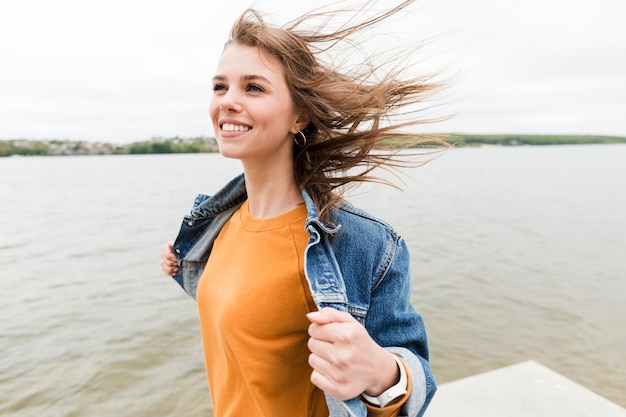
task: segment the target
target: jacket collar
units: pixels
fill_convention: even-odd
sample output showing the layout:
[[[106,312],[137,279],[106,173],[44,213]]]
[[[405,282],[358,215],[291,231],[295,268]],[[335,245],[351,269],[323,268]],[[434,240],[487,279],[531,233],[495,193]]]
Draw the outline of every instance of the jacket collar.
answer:
[[[240,174],[209,198],[206,199],[191,210],[191,217],[198,218],[212,217],[233,207],[241,204],[247,199],[247,194],[244,174]],[[319,219],[318,209],[309,193],[305,188],[301,190],[307,211],[306,228],[313,226],[321,232],[326,234],[333,235],[340,230],[341,225],[335,225],[329,222],[324,222]]]
[[[245,186],[245,179],[242,173],[229,182],[222,188],[210,197],[205,197],[203,201],[193,207],[190,213],[192,217],[197,218],[213,217],[220,213],[228,210],[235,206],[241,205],[247,199],[247,194]]]
[[[338,232],[341,228],[341,224],[335,225],[328,222],[322,222],[319,218],[318,211],[312,198],[306,189],[301,190],[303,196],[308,213],[305,225],[307,229],[309,226],[313,226],[322,232],[332,235]]]

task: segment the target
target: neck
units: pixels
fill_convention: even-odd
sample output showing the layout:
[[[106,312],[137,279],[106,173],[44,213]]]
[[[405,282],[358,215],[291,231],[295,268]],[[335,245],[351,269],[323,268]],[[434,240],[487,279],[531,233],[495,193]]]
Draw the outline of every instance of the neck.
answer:
[[[256,170],[244,164],[244,170],[250,215],[256,218],[272,218],[286,213],[294,209],[304,201],[300,190],[295,180],[292,169],[279,168],[268,170]]]

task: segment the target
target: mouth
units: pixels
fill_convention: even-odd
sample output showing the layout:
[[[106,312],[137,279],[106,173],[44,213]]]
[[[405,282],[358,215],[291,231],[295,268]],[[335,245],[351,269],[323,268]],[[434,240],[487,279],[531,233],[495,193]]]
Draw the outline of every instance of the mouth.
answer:
[[[234,124],[230,123],[225,123],[220,126],[220,130],[227,132],[244,132],[248,131],[252,129],[250,126]]]

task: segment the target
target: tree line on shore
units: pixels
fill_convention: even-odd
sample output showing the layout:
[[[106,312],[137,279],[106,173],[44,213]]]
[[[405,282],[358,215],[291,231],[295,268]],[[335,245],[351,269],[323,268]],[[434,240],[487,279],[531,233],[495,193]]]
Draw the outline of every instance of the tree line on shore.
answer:
[[[450,135],[445,140],[456,146],[469,146],[492,145],[508,146],[539,145],[566,145],[589,144],[605,144],[626,143],[626,137],[612,136],[578,135],[526,135],[504,134],[481,135],[475,134],[464,134],[460,135]]]
[[[165,139],[159,138],[123,145],[116,145],[108,143],[62,140],[28,140],[24,139],[10,140],[0,140],[0,157],[17,155],[26,156],[94,155],[150,154],[187,153],[209,153],[218,151],[217,143],[214,138],[208,137],[184,138],[173,137]],[[457,147],[466,146],[496,145],[503,146],[587,144],[626,143],[626,137],[612,136],[572,135],[517,135],[513,134],[505,135],[456,134],[444,137],[447,142]]]
[[[117,145],[109,143],[62,140],[0,140],[0,157],[16,155],[25,156],[51,156],[74,155],[112,155],[135,154],[197,153],[217,152],[217,143],[214,138],[207,137],[185,138],[176,137],[164,139],[159,138],[122,145]]]

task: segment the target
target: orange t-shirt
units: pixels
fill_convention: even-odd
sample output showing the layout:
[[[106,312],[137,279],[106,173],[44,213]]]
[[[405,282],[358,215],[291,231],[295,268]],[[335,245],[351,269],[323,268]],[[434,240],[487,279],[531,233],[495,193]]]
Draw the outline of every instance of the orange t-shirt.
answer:
[[[250,217],[246,201],[226,224],[217,238],[197,289],[197,298],[208,381],[215,415],[221,417],[329,416],[324,393],[310,382],[311,369],[308,363],[309,351],[307,347],[309,322],[305,314],[316,309],[304,273],[304,253],[309,238],[304,226],[307,213],[304,205],[276,218],[258,219]]]

